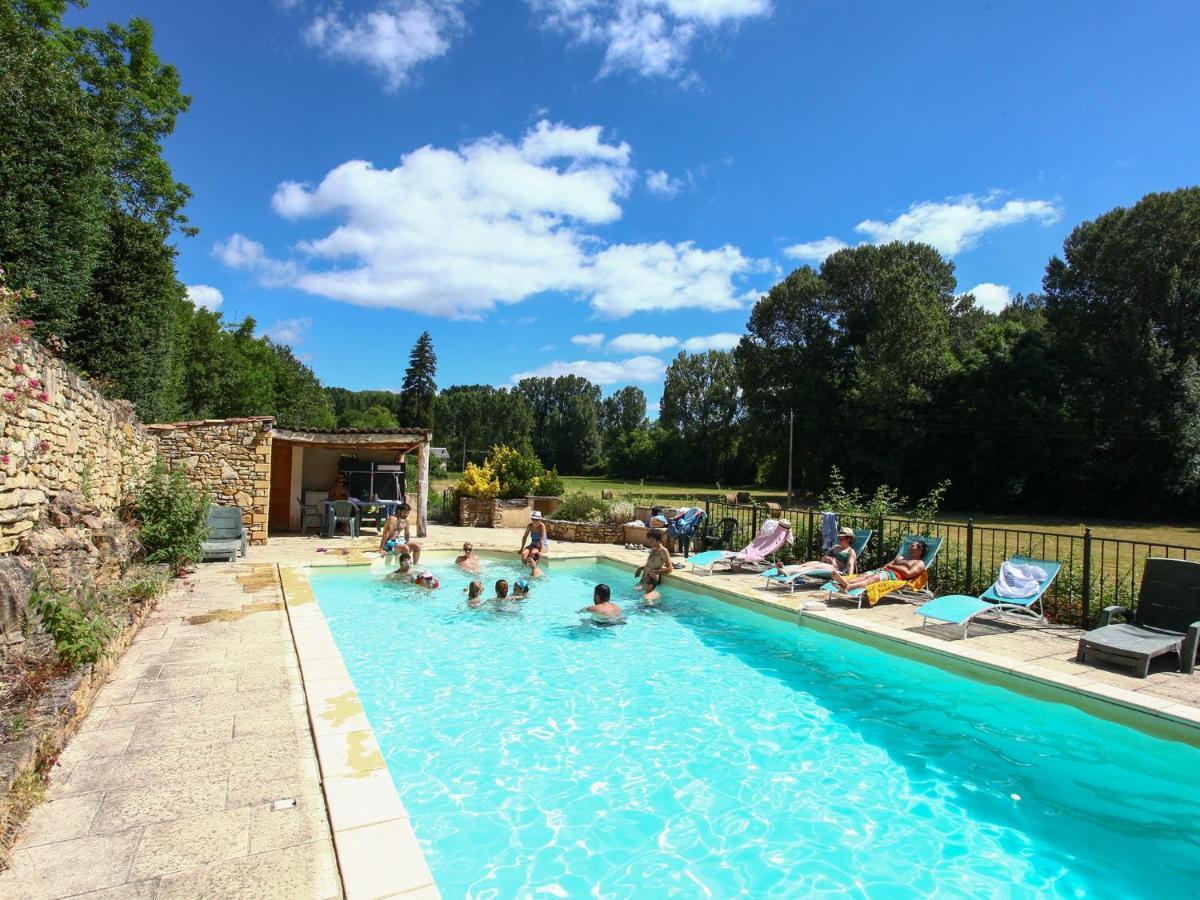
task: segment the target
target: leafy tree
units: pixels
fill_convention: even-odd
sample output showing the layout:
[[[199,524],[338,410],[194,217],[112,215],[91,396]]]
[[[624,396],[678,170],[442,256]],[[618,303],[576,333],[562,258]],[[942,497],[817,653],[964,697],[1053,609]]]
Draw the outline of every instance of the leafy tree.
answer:
[[[737,431],[742,415],[740,392],[733,355],[729,352],[713,350],[698,354],[679,353],[667,369],[659,419],[660,428],[674,437],[676,452],[670,455],[673,476],[683,480],[728,481],[738,470],[736,459]]]
[[[533,413],[528,401],[521,391],[482,385],[456,385],[440,392],[435,405],[434,442],[448,448],[453,466],[461,467],[464,449],[468,460],[481,461],[493,444],[505,445],[532,454]]]
[[[555,378],[526,378],[517,387],[527,399],[532,410],[534,427],[532,435],[533,447],[538,457],[565,474],[578,474],[598,463],[601,443],[599,425],[600,388],[581,376],[569,375]]]
[[[411,352],[402,387],[404,426],[432,429],[434,425],[434,408],[437,394],[436,375],[436,358],[430,333],[426,330],[419,337]]]
[[[377,404],[369,407],[363,411],[352,411],[347,419],[346,427],[356,428],[365,430],[386,429],[394,429],[399,427],[399,423],[390,410],[383,406]]]
[[[363,414],[373,407],[380,407],[388,411],[397,424],[403,415],[403,399],[401,394],[392,391],[372,390],[353,391],[337,387],[324,388],[325,393],[334,413],[338,427],[361,427],[353,423],[361,420]]]
[[[293,427],[332,428],[337,424],[332,408],[320,383],[311,369],[297,358],[290,347],[272,342],[265,338],[258,339],[267,343],[273,354],[273,396],[270,408],[280,425]],[[389,426],[384,422],[375,427],[395,427],[395,418],[388,418],[393,424]]]

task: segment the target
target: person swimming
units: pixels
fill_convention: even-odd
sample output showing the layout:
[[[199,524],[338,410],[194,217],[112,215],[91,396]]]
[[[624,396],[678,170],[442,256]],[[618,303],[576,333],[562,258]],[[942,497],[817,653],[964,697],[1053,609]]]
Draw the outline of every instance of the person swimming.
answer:
[[[479,580],[473,580],[467,588],[468,604],[471,608],[479,608],[483,602],[484,583]]]
[[[519,600],[528,598],[530,591],[530,585],[527,579],[523,578],[518,578],[514,583],[512,587],[512,599]]]
[[[403,552],[398,555],[398,567],[386,577],[392,580],[403,581],[411,581],[412,577],[411,573],[412,565],[410,553]]]
[[[509,600],[509,585],[506,579],[501,579],[496,581],[494,588],[495,590],[495,595],[493,599],[497,602],[503,602]]]
[[[440,587],[440,583],[435,575],[427,570],[423,570],[413,578],[413,582],[419,586],[428,589],[436,589]]]
[[[455,564],[468,573],[478,574],[481,569],[481,564],[480,559],[475,553],[473,545],[469,542],[463,544],[463,554],[455,559]]]
[[[540,550],[534,549],[529,552],[525,561],[530,570],[530,577],[535,578],[544,576],[545,572],[539,567],[540,554]]]
[[[625,620],[622,611],[618,605],[611,600],[611,588],[606,584],[597,584],[594,589],[592,605],[581,608],[578,612],[589,614],[591,622],[596,625],[605,626],[624,624]]]

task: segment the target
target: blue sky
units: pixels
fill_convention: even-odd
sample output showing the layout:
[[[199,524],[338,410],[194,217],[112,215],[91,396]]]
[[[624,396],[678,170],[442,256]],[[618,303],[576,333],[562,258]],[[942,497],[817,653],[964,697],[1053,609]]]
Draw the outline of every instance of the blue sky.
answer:
[[[193,104],[166,147],[176,175],[196,192],[187,212],[202,233],[180,243],[179,271],[195,298],[234,318],[252,314],[264,331],[290,343],[329,386],[396,389],[416,335],[428,328],[439,354],[439,383],[509,384],[519,373],[579,372],[613,390],[632,382],[658,400],[664,367],[678,350],[728,346],[741,333],[753,298],[791,269],[840,245],[901,238],[929,240],[955,261],[960,289],[998,307],[1007,294],[1038,290],[1044,264],[1076,223],[1146,194],[1197,183],[1200,85],[1193,68],[1200,21],[1192,2],[836,2],[832,0],[300,0],[207,0],[203,3],[95,0],[71,19],[94,24],[143,14],[155,25],[160,53],[179,68]]]

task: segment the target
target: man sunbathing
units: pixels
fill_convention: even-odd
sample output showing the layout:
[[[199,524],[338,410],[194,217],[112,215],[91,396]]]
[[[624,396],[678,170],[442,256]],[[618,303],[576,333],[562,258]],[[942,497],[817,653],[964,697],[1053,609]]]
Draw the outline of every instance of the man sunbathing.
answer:
[[[871,584],[886,581],[910,581],[926,570],[924,559],[927,547],[924,541],[916,540],[909,545],[908,556],[898,555],[890,562],[882,567],[851,578],[835,571],[831,579],[841,590],[851,590],[864,588]]]

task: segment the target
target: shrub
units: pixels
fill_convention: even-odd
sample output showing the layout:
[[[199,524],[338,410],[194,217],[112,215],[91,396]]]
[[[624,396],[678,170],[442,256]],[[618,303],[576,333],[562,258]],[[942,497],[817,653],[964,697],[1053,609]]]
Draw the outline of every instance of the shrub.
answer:
[[[608,510],[608,521],[612,524],[623,524],[634,519],[635,511],[635,507],[633,503],[627,500],[618,500],[610,503]]]
[[[445,461],[440,458],[432,455],[429,460],[429,476],[430,480],[437,480],[445,478],[448,473],[447,465]]]
[[[456,493],[462,496],[481,499],[491,499],[496,497],[500,490],[500,483],[489,462],[485,461],[481,467],[469,462],[456,488]]]
[[[488,463],[495,473],[499,484],[498,496],[505,499],[531,496],[545,470],[540,461],[534,454],[525,454],[518,450],[502,445],[495,445]]]
[[[577,491],[567,494],[552,516],[556,519],[570,521],[602,521],[602,519],[592,519],[594,514],[607,512],[608,504],[595,496],[584,492]]]
[[[36,591],[30,600],[30,606],[37,614],[43,626],[54,641],[56,653],[62,661],[73,669],[99,660],[113,631],[113,626],[95,601],[90,599],[61,597],[49,592]]]
[[[156,461],[134,496],[135,512],[138,522],[138,537],[149,561],[166,563],[178,570],[200,559],[200,543],[204,538],[209,498],[203,490],[188,483],[184,469],[169,470],[161,459]]]
[[[537,480],[536,489],[538,496],[562,497],[565,494],[566,488],[564,483],[556,468],[547,469]]]

